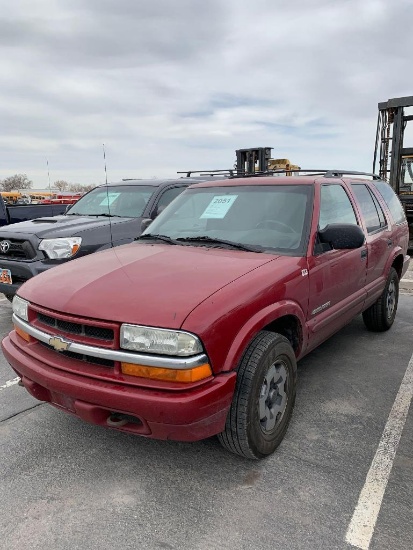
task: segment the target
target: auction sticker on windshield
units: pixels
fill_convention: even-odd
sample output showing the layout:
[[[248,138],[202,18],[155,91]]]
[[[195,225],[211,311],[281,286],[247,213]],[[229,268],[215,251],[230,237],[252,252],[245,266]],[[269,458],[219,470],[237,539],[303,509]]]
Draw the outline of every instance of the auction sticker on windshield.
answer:
[[[104,198],[100,204],[101,206],[106,205],[111,205],[116,199],[120,194],[119,192],[117,193],[113,192],[109,192]]]
[[[210,218],[220,219],[224,218],[235,201],[239,195],[223,195],[219,196],[214,196],[213,198],[199,219],[212,219]]]

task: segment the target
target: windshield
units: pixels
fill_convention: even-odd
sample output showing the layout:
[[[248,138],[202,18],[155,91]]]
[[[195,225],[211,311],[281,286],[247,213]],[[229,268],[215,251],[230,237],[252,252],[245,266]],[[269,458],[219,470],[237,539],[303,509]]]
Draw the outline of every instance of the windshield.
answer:
[[[139,186],[126,185],[122,186],[105,186],[96,188],[80,199],[70,208],[67,215],[85,215],[130,217],[137,218],[142,216],[145,207],[156,188],[152,186]]]
[[[273,251],[293,255],[302,255],[306,247],[309,231],[313,190],[312,185],[265,185],[200,188],[189,189],[179,196],[148,228],[143,235],[143,240],[149,240],[149,235],[173,238],[174,243],[195,246],[220,246],[229,248],[232,242],[259,251]]]

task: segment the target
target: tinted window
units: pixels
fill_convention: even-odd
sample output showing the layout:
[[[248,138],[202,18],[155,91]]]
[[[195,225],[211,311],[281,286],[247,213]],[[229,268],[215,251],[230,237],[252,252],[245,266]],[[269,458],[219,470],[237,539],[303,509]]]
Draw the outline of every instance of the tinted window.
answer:
[[[367,186],[360,184],[352,184],[352,190],[357,199],[367,228],[368,233],[374,232],[384,227],[386,224],[384,220],[384,215],[379,204],[376,205],[372,196]]]
[[[381,206],[378,201],[376,196],[374,194],[370,188],[369,191],[372,197],[378,213],[381,227],[387,227],[387,221],[385,215]]]
[[[158,202],[156,209],[156,213],[157,215],[161,213],[172,201],[173,200],[186,189],[182,186],[179,187],[177,187],[166,190],[161,196]]]
[[[181,239],[180,243],[195,246],[214,246],[214,244],[208,245],[207,238],[215,238],[253,247],[260,251],[277,251],[293,255],[302,255],[307,245],[312,206],[313,186],[303,185],[243,185],[235,186],[222,186],[216,187],[188,189],[177,198],[150,226],[145,233],[166,235],[174,239]],[[185,239],[201,238],[199,243],[185,243]]]
[[[328,225],[334,223],[344,223],[357,225],[357,220],[351,203],[346,192],[342,186],[338,185],[323,185],[321,188],[321,201],[320,206],[319,229],[323,229]]]
[[[93,216],[104,215],[112,215],[124,217],[141,217],[148,201],[156,188],[151,186],[113,186],[96,188],[82,198],[70,208],[69,215],[89,215]]]
[[[392,188],[387,183],[380,181],[375,181],[374,185],[381,195],[386,203],[391,213],[395,223],[402,223],[406,221],[405,214],[402,206],[397,196]]]

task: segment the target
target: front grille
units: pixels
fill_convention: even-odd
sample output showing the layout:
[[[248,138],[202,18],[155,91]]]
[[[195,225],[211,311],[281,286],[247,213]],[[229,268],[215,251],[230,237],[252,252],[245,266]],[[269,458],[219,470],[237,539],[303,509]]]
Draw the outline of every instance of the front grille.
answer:
[[[8,239],[2,239],[0,236],[0,259],[34,259],[36,256],[36,252],[30,242],[26,240]]]
[[[113,329],[82,324],[58,319],[45,315],[41,313],[37,313],[37,319],[42,324],[59,330],[69,334],[73,334],[105,341],[114,341],[114,333]]]
[[[66,357],[70,358],[84,362],[106,367],[114,367],[114,361],[106,359],[94,357],[87,355],[82,354],[69,351],[62,351],[58,352],[50,345],[43,342],[39,341],[40,344],[50,350],[60,354]]]

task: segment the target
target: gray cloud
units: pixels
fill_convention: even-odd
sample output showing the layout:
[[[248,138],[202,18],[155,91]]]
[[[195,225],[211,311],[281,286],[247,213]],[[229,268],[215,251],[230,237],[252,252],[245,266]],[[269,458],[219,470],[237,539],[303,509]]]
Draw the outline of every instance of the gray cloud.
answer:
[[[106,144],[110,178],[169,176],[179,169],[232,166],[235,148],[259,145],[273,145],[275,157],[287,157],[303,166],[345,166],[356,169],[371,169],[377,103],[393,96],[412,95],[409,66],[413,42],[409,27],[413,14],[413,6],[409,0],[346,0],[338,3],[325,0],[255,0],[253,6],[246,0],[88,0],[57,0],[21,1],[17,5],[0,0],[2,7],[0,22],[0,124],[0,178],[18,172],[26,172],[40,188],[45,182],[45,157],[49,158],[52,179],[102,182],[102,143]]]

